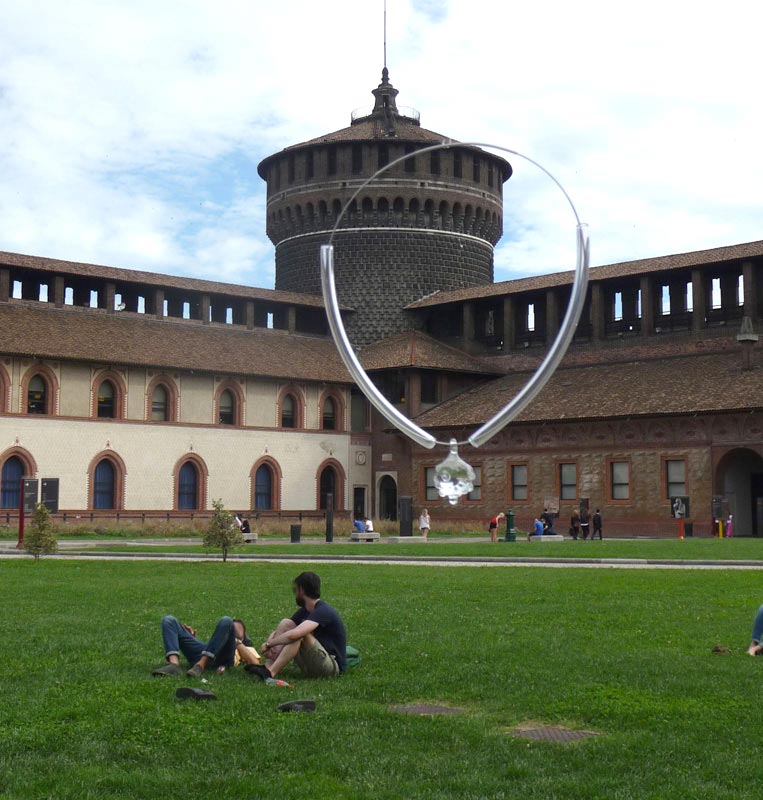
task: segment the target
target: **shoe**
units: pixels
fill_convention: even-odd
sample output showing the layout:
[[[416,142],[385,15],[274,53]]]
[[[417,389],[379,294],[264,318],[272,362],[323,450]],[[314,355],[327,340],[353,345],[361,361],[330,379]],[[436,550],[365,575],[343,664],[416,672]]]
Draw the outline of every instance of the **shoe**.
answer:
[[[179,664],[169,663],[154,670],[151,674],[156,677],[169,677],[167,676],[177,677],[181,676],[183,672]]]
[[[204,700],[216,700],[218,699],[216,695],[210,691],[193,687],[181,687],[176,690],[175,697],[181,700],[189,699]]]
[[[278,711],[289,712],[311,712],[316,710],[316,702],[312,700],[296,700],[294,701],[290,701],[283,703],[278,706]]]
[[[186,672],[186,676],[192,678],[200,678],[205,670],[198,663],[190,667]]]
[[[246,672],[262,681],[273,677],[269,669],[263,665],[256,665],[248,664],[244,666]]]

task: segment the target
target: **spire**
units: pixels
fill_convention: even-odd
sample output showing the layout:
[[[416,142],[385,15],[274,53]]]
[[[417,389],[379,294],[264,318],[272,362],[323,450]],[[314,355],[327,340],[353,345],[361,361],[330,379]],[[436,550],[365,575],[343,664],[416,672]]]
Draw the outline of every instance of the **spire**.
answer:
[[[382,80],[378,87],[371,91],[375,98],[375,104],[372,112],[372,116],[383,116],[389,119],[393,116],[398,116],[398,111],[395,98],[398,94],[398,90],[393,87],[389,80],[389,72],[385,64],[382,73]]]

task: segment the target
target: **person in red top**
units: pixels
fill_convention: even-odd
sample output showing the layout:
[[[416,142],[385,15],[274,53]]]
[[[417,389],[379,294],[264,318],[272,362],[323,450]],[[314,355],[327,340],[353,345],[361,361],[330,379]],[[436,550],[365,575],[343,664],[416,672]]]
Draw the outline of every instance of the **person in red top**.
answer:
[[[495,543],[497,540],[497,529],[499,525],[505,518],[505,513],[501,512],[491,519],[489,525],[489,530],[491,538],[491,542]]]

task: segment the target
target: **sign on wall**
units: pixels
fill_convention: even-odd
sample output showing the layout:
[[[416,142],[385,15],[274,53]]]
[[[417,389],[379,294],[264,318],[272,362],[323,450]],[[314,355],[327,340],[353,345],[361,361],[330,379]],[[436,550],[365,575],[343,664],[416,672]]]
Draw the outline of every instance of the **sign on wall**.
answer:
[[[676,496],[671,498],[671,516],[677,519],[686,518],[690,517],[690,500],[688,496]]]

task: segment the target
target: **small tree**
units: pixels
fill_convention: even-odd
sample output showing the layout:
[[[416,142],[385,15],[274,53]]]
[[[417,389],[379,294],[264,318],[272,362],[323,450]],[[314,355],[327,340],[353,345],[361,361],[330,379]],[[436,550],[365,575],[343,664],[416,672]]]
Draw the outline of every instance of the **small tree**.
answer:
[[[231,514],[225,510],[221,498],[213,501],[214,514],[204,534],[203,540],[204,546],[208,549],[221,549],[224,563],[227,559],[228,552],[236,546],[244,544],[244,540],[240,530],[234,522]]]
[[[50,519],[50,513],[43,503],[37,503],[28,529],[24,536],[23,544],[26,551],[35,557],[35,561],[39,560],[40,556],[55,553],[58,548],[56,530]]]

